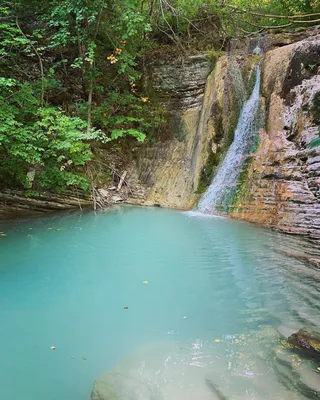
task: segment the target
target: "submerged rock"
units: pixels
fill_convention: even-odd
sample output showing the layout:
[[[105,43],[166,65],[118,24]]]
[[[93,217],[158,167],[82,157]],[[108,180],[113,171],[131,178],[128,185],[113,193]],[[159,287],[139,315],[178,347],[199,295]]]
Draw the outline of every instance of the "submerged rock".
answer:
[[[312,328],[302,328],[304,329],[300,329],[297,333],[292,334],[289,338],[289,342],[294,345],[300,348],[305,349],[309,351],[311,355],[315,356],[320,359],[320,332]]]
[[[274,355],[272,365],[280,383],[289,391],[291,391],[291,395],[297,395],[292,399],[315,399],[319,398],[320,392],[320,382],[318,374],[314,370],[314,363],[310,360],[302,359],[295,354],[291,350],[282,349],[284,350],[277,349]]]
[[[157,388],[153,388],[151,384],[142,382],[132,377],[116,372],[107,372],[95,381],[91,397],[92,400],[137,400],[135,399],[144,400],[161,400],[161,396],[157,392]]]
[[[223,400],[263,399],[300,400],[315,398],[319,394],[320,384],[318,374],[314,372],[314,363],[310,360],[301,359],[289,349],[283,347],[280,343],[281,337],[275,329],[269,326],[262,326],[258,329],[242,334],[233,334],[222,336],[220,342],[199,340],[180,343],[161,342],[143,346],[130,355],[121,360],[110,370],[96,380],[92,393],[92,400]]]
[[[206,378],[210,365],[208,361],[210,358],[206,350],[206,357],[200,350],[201,344],[195,346],[185,347],[176,344],[164,342],[145,345],[121,360],[109,371],[103,374],[95,381],[91,397],[92,400],[190,400],[198,399],[205,400],[215,400],[217,399],[206,382]],[[197,357],[196,361],[193,357]]]

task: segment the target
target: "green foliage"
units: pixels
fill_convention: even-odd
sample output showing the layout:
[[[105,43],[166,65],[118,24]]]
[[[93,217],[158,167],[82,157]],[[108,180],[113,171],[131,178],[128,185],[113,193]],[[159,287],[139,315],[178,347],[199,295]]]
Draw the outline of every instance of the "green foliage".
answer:
[[[208,57],[210,61],[212,66],[215,66],[216,63],[219,58],[225,54],[225,52],[220,50],[212,49],[208,51]]]
[[[209,56],[213,64],[222,53],[230,37],[246,31],[256,31],[261,24],[276,26],[291,21],[262,15],[267,13],[287,16],[308,12],[320,11],[318,2],[310,0],[235,0],[226,2],[219,0],[133,0],[18,0],[11,2],[4,0],[0,6],[0,156],[7,161],[0,165],[1,185],[24,188],[33,193],[45,190],[62,190],[71,185],[76,185],[85,189],[89,187],[85,174],[86,166],[91,158],[90,146],[95,146],[97,142],[107,144],[110,150],[113,142],[117,146],[128,138],[142,143],[148,135],[158,141],[157,130],[166,123],[166,113],[143,85],[144,57],[146,50],[162,45],[173,45],[173,54],[183,54],[188,47],[211,49]]]
[[[210,145],[209,148],[209,156],[205,166],[203,167],[201,171],[199,183],[198,188],[196,194],[200,194],[204,193],[212,181],[212,179],[221,159],[222,159],[223,153],[226,153],[220,148],[218,148],[216,153],[213,153],[213,152]]]
[[[0,6],[0,51],[0,56],[3,58],[10,55],[13,50],[21,48],[21,46],[25,46],[28,45],[28,40],[21,35],[21,33],[14,23],[14,21],[9,19],[6,22],[6,18],[8,18],[9,12],[9,8],[2,6]],[[4,18],[4,22],[1,22],[3,20]]]
[[[45,190],[63,191],[66,187],[75,185],[87,190],[89,186],[84,172],[86,163],[91,159],[90,143],[118,141],[128,136],[142,142],[150,125],[143,110],[148,108],[147,100],[141,100],[142,93],[135,87],[140,78],[135,59],[140,54],[142,38],[151,28],[144,11],[138,12],[136,8],[139,2],[127,0],[117,1],[112,5],[102,0],[66,0],[42,1],[39,5],[40,13],[34,22],[35,4],[34,0],[18,0],[14,5],[8,4],[0,7],[0,156],[8,161],[0,165],[0,178],[3,186],[26,188],[32,194]],[[117,59],[115,66],[107,57],[115,52]],[[106,83],[105,69],[111,71],[112,79]],[[92,124],[99,128],[92,129]]]
[[[205,37],[213,39],[212,42],[218,44],[217,38],[220,38],[221,46],[223,46],[223,38],[261,30],[261,26],[272,27],[287,25],[293,20],[282,18],[280,19],[276,16],[290,16],[318,12],[320,11],[320,3],[315,0],[233,0],[226,1],[216,0],[173,0],[169,1],[159,0],[158,4],[153,13],[154,19],[157,23],[158,28],[166,32],[168,36],[173,36],[176,41],[182,42],[189,41],[191,36],[196,33],[197,37]],[[291,27],[298,26],[306,26],[313,18],[302,18],[304,22],[296,24],[292,22]],[[316,23],[320,16],[314,18]],[[216,37],[209,35],[214,33]],[[264,16],[267,14],[272,16]]]
[[[286,29],[292,29],[298,26],[310,26],[310,22],[313,18],[312,17],[298,18],[295,20],[283,18],[286,16],[291,17],[297,15],[320,12],[320,5],[317,1],[309,0],[266,0],[262,1],[258,0],[253,0],[249,2],[248,0],[232,0],[228,5],[237,7],[241,10],[250,11],[248,12],[240,12],[234,9],[224,20],[224,25],[227,31],[232,33],[239,32],[257,32],[261,30],[270,28],[273,29],[277,27]],[[315,17],[315,21],[319,18]],[[280,16],[281,18],[276,18]]]
[[[320,146],[320,127],[318,127],[318,131],[319,137],[315,139],[314,139],[309,143],[309,147],[312,149],[317,147]]]
[[[2,182],[15,186],[42,190],[45,189],[59,191],[64,190],[67,186],[74,185],[80,186],[84,190],[88,189],[88,183],[82,172],[82,168],[92,155],[87,141],[96,137],[95,131],[87,132],[85,122],[81,119],[67,116],[61,111],[52,107],[39,108],[37,100],[33,96],[30,86],[22,84],[15,86],[16,91],[1,88],[0,105],[0,158],[7,161],[0,164],[0,177]],[[31,183],[28,175],[29,171],[34,171]],[[22,105],[24,112],[19,112]]]
[[[320,146],[320,137],[315,139],[314,139],[310,142],[309,146],[311,149],[316,147]]]
[[[147,117],[150,114],[146,112],[148,105],[144,104],[140,98],[130,93],[121,93],[118,91],[113,91],[107,95],[106,99],[98,106],[93,110],[93,118],[95,125],[105,132],[109,132],[109,136],[106,136],[105,141],[115,140],[127,136],[135,137],[139,142],[143,142],[146,136],[145,132],[151,127]],[[116,111],[120,108],[122,110],[121,115]]]

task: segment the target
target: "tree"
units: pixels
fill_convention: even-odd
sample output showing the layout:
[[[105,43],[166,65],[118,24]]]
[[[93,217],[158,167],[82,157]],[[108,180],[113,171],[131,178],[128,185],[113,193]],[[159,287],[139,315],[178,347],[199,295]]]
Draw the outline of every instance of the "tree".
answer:
[[[143,71],[139,63],[146,52],[164,48],[163,53],[171,46],[173,54],[182,56],[190,49],[224,49],[230,37],[250,34],[276,28],[291,29],[297,26],[308,26],[320,22],[320,4],[313,0],[131,0],[3,0],[0,7],[0,155],[7,162],[0,165],[0,176],[2,185],[37,191],[47,189],[60,191],[76,184],[84,189],[90,187],[84,169],[91,157],[92,149],[99,143],[110,144],[127,140],[144,141],[149,132],[162,123],[163,118],[156,113],[156,107],[148,97],[141,79]]]
[[[135,53],[145,33],[150,27],[134,9],[135,2],[110,3],[103,0],[77,0],[41,1],[36,21],[33,17],[34,1],[19,0],[13,6],[9,2],[0,8],[0,66],[1,70],[0,85],[1,124],[0,131],[0,156],[7,158],[8,162],[0,166],[0,175],[4,184],[10,186],[39,189],[62,190],[70,185],[79,185],[84,189],[89,187],[82,167],[91,159],[89,140],[108,142],[129,135],[140,141],[144,140],[146,134],[139,128],[146,129],[148,125],[143,117],[133,115],[141,113],[145,105],[134,86],[139,75],[135,70]],[[110,85],[104,82],[104,70],[111,68],[114,76],[125,75],[125,82],[119,86],[120,79],[114,79]],[[93,108],[103,111],[103,97],[108,98],[111,113],[105,118],[98,117]],[[117,53],[116,66],[110,57],[110,49]],[[32,186],[30,182],[30,171],[33,171]],[[131,115],[126,115],[126,108],[132,111]],[[93,123],[100,125],[98,129],[92,127]],[[116,21],[110,25],[110,20]]]

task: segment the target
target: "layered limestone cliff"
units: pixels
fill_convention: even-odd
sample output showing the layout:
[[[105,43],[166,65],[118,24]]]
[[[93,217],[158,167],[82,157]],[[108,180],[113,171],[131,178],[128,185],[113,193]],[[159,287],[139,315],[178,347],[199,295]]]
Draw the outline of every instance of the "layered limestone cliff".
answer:
[[[303,234],[314,240],[320,240],[320,146],[311,149],[310,142],[318,137],[320,121],[320,35],[299,42],[270,51],[265,56],[263,74],[262,94],[265,98],[267,106],[266,125],[265,131],[260,133],[260,143],[257,151],[253,156],[253,161],[242,177],[242,184],[232,215],[234,217],[276,228],[282,231],[295,234]]]
[[[136,153],[133,164],[128,174],[128,181],[134,195],[128,202],[146,205],[154,205],[182,209],[189,209],[194,206],[204,185],[208,184],[212,176],[212,172],[219,162],[223,153],[231,142],[241,102],[234,93],[232,71],[229,58],[224,56],[214,63],[206,53],[205,55],[191,56],[185,61],[164,62],[153,66],[152,83],[161,102],[168,114],[168,125],[160,131],[153,144],[151,139],[141,148]]]
[[[320,123],[320,36],[306,31],[285,35],[271,35],[259,39],[261,46],[266,53],[263,64],[262,102],[266,107],[265,129],[260,132],[259,145],[256,153],[250,156],[251,163],[246,162],[241,178],[241,184],[231,213],[232,217],[257,223],[289,233],[305,235],[314,240],[320,239],[320,147],[310,148],[310,142],[318,137],[318,127]],[[188,209],[194,206],[205,186],[209,184],[232,139],[240,109],[250,90],[253,67],[258,61],[255,49],[257,42],[253,40],[248,44],[235,43],[233,53],[222,57],[212,67],[207,56],[192,57],[183,63],[170,61],[154,66],[153,82],[159,96],[170,116],[170,124],[161,139],[152,144],[148,143],[138,151],[129,174],[133,188],[139,186],[139,194],[130,201],[142,204]]]

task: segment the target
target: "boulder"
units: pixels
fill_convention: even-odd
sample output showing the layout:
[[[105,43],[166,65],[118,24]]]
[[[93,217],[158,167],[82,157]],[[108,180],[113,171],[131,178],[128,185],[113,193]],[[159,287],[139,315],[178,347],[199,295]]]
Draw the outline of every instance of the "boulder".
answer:
[[[315,398],[320,392],[320,385],[319,376],[315,370],[314,360],[302,358],[292,352],[292,347],[288,348],[277,331],[269,326],[262,326],[257,330],[250,331],[245,334],[232,334],[221,337],[221,341],[204,341],[200,340],[174,343],[168,342],[157,342],[144,345],[126,356],[95,381],[91,399],[97,400],[210,400],[277,399],[286,400]]]
[[[320,358],[320,332],[312,328],[302,328],[296,333],[292,334],[289,338],[289,342],[295,346],[309,351],[310,355]]]

